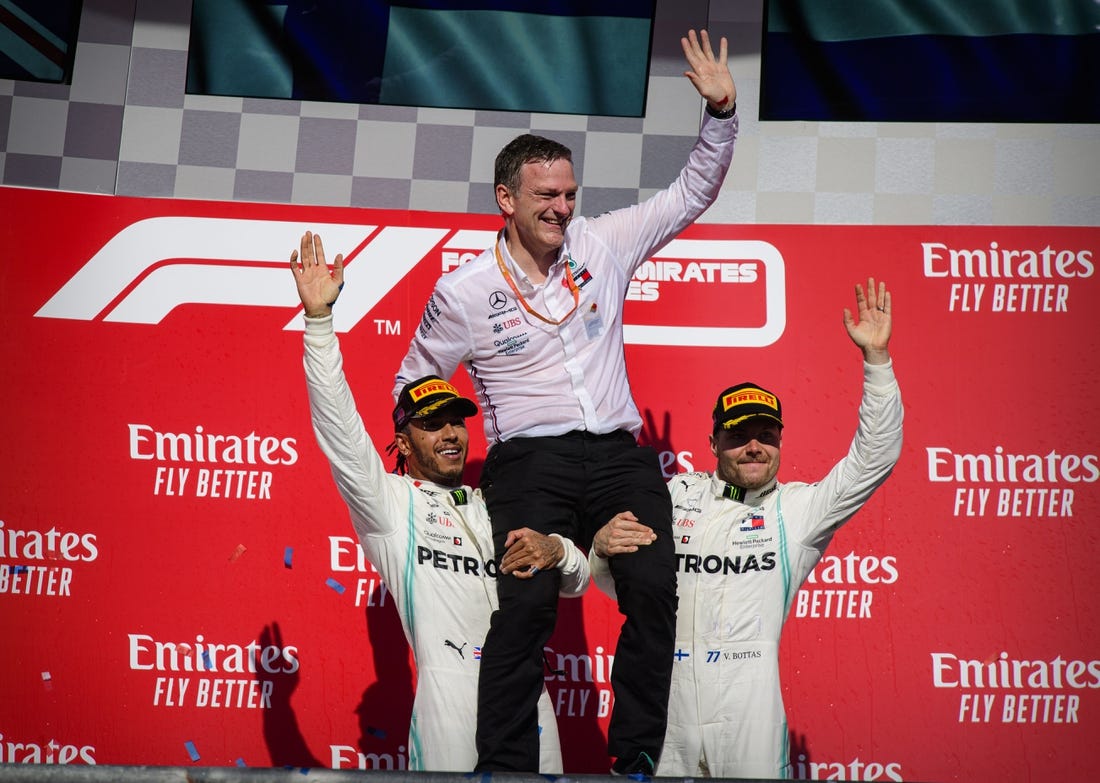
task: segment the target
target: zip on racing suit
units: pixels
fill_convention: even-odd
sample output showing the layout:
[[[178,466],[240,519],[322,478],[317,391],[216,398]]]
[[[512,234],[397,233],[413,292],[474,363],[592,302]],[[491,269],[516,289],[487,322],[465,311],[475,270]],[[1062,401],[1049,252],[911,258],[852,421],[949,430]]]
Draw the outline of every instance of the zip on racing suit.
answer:
[[[338,489],[347,506],[364,553],[382,576],[395,602],[418,671],[408,748],[410,770],[472,771],[477,761],[475,742],[477,691],[481,646],[488,630],[491,614],[497,607],[497,564],[493,558],[492,530],[482,496],[468,487],[452,488],[387,472],[366,431],[345,378],[338,341],[330,317],[305,319],[304,362],[312,420],[317,441],[329,462]],[[539,701],[540,773],[563,772],[556,718],[545,689]],[[589,577],[587,559],[568,539],[562,539],[565,554],[560,562],[562,596],[579,597],[587,588]]]
[[[800,586],[822,556],[838,527],[852,517],[888,477],[901,452],[903,409],[891,363],[876,365],[864,363],[864,381],[858,428],[847,455],[817,484],[776,481],[739,499],[715,473],[696,472],[678,475],[668,482],[673,504],[678,586],[677,639],[665,740],[656,771],[657,776],[708,776],[728,778],[784,778],[790,773],[786,716],[780,688],[778,653],[782,626]],[[590,558],[593,579],[603,592],[614,595],[606,559],[597,558],[593,550]]]

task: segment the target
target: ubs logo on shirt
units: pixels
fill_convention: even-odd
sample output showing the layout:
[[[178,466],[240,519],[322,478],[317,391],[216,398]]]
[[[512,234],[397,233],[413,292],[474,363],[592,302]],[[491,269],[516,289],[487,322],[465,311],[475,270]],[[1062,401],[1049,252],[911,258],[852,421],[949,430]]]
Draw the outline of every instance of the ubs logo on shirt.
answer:
[[[454,527],[455,525],[454,521],[448,516],[437,514],[434,511],[427,514],[426,519],[429,524],[444,527]]]

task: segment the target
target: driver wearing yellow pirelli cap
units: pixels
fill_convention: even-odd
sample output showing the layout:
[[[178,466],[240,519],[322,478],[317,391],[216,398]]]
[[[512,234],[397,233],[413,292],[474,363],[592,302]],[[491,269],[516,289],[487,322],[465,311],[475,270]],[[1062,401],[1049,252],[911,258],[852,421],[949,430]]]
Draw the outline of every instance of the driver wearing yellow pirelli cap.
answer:
[[[676,640],[667,729],[656,773],[659,777],[790,778],[787,722],[780,689],[778,655],[782,626],[800,585],[821,558],[838,527],[852,517],[887,478],[901,453],[903,408],[888,349],[892,312],[890,293],[870,280],[866,291],[856,285],[858,320],[845,308],[844,321],[851,340],[862,350],[863,391],[856,432],[848,452],[818,483],[778,482],[784,413],[778,396],[753,382],[728,387],[718,397],[712,412],[710,445],[717,461],[715,471],[676,475],[668,483],[672,501],[678,601]],[[596,534],[590,556],[594,580],[605,593],[613,589],[606,560],[645,544],[651,532],[630,513],[620,513]]]
[[[480,653],[497,600],[497,579],[527,579],[540,570],[561,569],[561,595],[575,598],[584,592],[589,582],[588,560],[569,540],[523,528],[509,532],[509,547],[499,563],[495,561],[491,527],[482,494],[461,483],[469,446],[465,419],[478,413],[478,407],[442,378],[428,375],[404,385],[393,413],[397,473],[388,472],[364,427],[343,371],[342,358],[332,322],[332,309],[343,281],[342,256],[337,256],[331,272],[326,265],[321,240],[309,232],[302,238],[301,253],[292,253],[291,265],[305,309],[304,362],[313,427],[366,557],[381,574],[394,601],[416,662],[417,682],[408,744],[409,770],[470,772],[477,762],[475,735]],[[540,773],[563,772],[556,719],[545,689],[538,703]]]

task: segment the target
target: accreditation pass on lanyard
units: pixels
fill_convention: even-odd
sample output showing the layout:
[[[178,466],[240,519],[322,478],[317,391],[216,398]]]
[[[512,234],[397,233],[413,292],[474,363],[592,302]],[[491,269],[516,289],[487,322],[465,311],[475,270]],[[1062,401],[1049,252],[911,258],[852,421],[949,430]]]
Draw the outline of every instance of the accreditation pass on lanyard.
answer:
[[[500,233],[494,247],[496,262],[502,275],[512,291],[518,303],[532,316],[552,326],[558,326],[565,322],[577,310],[579,303],[579,289],[573,277],[570,266],[567,262],[565,269],[565,283],[572,294],[573,304],[569,311],[560,319],[551,319],[534,310],[528,303],[516,285],[503,260],[500,250],[500,243],[503,232]]]
[[[589,340],[593,340],[599,337],[603,330],[603,325],[602,318],[598,310],[597,304],[593,302],[586,312],[584,312],[582,319],[585,329],[586,335]]]

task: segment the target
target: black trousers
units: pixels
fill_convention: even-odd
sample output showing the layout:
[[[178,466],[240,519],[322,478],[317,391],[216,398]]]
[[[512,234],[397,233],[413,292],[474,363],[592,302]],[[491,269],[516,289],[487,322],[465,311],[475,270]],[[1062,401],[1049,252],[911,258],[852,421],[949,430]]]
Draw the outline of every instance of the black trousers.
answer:
[[[674,546],[671,535],[671,504],[654,449],[639,446],[628,431],[602,435],[576,432],[554,437],[514,438],[489,449],[481,480],[492,522],[496,556],[501,558],[507,531],[526,526],[545,534],[558,533],[588,548],[596,531],[618,512],[630,511],[657,533],[657,541],[633,553],[610,558],[620,612],[625,616],[615,654],[611,680],[615,701],[609,727],[608,755],[633,759],[643,750],[657,760],[664,736],[674,647],[677,602]],[[494,613],[482,653],[479,683],[477,742],[479,757],[477,770],[538,771],[537,701],[544,685],[544,647],[556,625],[560,572],[548,569],[525,581],[501,574],[498,579],[499,609]]]

